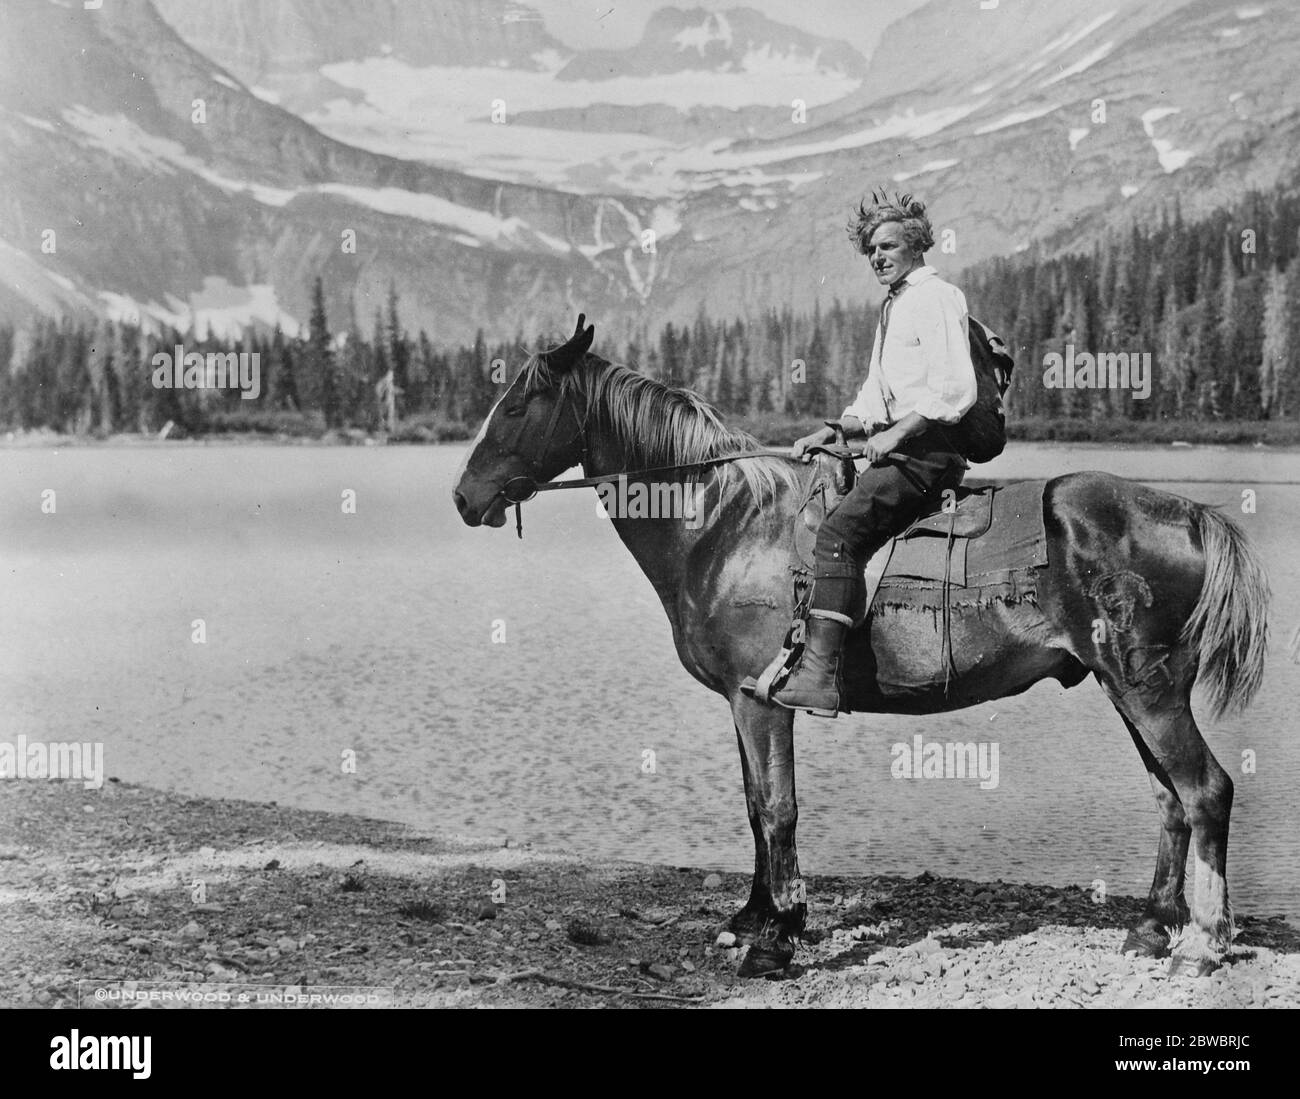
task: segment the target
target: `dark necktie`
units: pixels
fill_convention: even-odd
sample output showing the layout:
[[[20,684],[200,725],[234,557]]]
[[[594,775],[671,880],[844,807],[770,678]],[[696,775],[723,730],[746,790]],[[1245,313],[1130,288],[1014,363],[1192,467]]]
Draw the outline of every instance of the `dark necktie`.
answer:
[[[888,324],[894,302],[901,293],[906,284],[905,280],[901,280],[890,287],[885,300],[882,306],[881,319],[882,341],[887,332]]]

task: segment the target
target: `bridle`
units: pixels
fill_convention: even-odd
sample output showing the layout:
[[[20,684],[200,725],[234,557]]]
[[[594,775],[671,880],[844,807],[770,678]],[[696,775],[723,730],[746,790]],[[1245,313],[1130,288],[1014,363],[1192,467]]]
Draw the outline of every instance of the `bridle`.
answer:
[[[535,457],[527,460],[528,473],[508,479],[496,495],[515,507],[517,536],[522,540],[522,519],[521,504],[534,498],[542,491],[567,487],[581,487],[600,483],[608,478],[584,478],[580,481],[554,482],[544,481],[543,469],[547,462],[558,425],[566,407],[572,411],[576,430],[566,445],[566,449],[576,443],[580,443],[580,459],[584,474],[588,467],[589,456],[586,435],[586,415],[580,417],[570,393],[562,390],[552,409],[542,436],[541,448]],[[524,431],[522,423],[518,432]]]

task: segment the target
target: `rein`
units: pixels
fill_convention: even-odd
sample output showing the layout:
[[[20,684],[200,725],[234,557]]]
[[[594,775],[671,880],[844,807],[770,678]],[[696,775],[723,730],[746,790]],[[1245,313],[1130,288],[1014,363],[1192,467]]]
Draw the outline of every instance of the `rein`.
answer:
[[[594,487],[614,481],[621,477],[632,479],[649,475],[704,468],[748,458],[763,457],[776,457],[794,461],[787,449],[765,449],[735,453],[688,463],[614,472],[601,475],[539,483],[529,476],[512,477],[497,494],[515,507],[517,536],[522,539],[522,517],[521,504],[546,491]],[[511,485],[520,484],[520,489],[511,490]]]
[[[622,471],[557,481],[538,482],[531,474],[509,479],[497,493],[515,508],[517,538],[522,539],[522,503],[532,499],[542,492],[593,487],[612,482],[621,477],[631,479],[652,475],[707,468],[749,458],[769,457],[797,461],[787,449],[762,448],[757,450],[733,453],[692,462]],[[850,460],[864,456],[863,452],[842,444],[829,444],[810,447],[807,454],[823,453],[841,460]],[[560,413],[561,404],[557,403],[548,424],[541,456],[529,463],[533,469],[539,471],[544,462]],[[588,454],[585,432],[585,420],[580,420],[575,441],[581,441],[582,463],[585,471]],[[904,454],[892,452],[887,456],[889,460],[904,463],[909,459]]]

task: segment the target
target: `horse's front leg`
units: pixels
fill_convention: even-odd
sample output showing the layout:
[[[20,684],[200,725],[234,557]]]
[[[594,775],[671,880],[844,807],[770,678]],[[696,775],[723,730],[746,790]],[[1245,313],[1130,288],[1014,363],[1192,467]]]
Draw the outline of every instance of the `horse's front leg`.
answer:
[[[739,742],[748,813],[755,841],[755,872],[749,901],[732,921],[732,928],[752,943],[740,970],[741,976],[762,976],[785,971],[794,955],[794,940],[802,932],[806,915],[806,895],[798,864],[795,835],[798,814],[795,787],[792,712],[764,705],[736,692],[731,703]]]
[[[737,718],[736,733],[740,754],[747,812],[755,843],[755,861],[750,896],[746,903],[730,920],[727,925],[746,946],[755,939],[775,915],[771,900],[769,867],[766,844],[763,839],[761,818],[750,768],[744,738]]]

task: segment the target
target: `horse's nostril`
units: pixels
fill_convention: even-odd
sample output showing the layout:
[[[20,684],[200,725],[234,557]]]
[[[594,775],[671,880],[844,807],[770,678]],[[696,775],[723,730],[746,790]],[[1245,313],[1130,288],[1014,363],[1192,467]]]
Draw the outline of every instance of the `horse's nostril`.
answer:
[[[453,490],[453,498],[459,513],[464,516],[468,507],[468,502],[464,496],[458,491]]]

